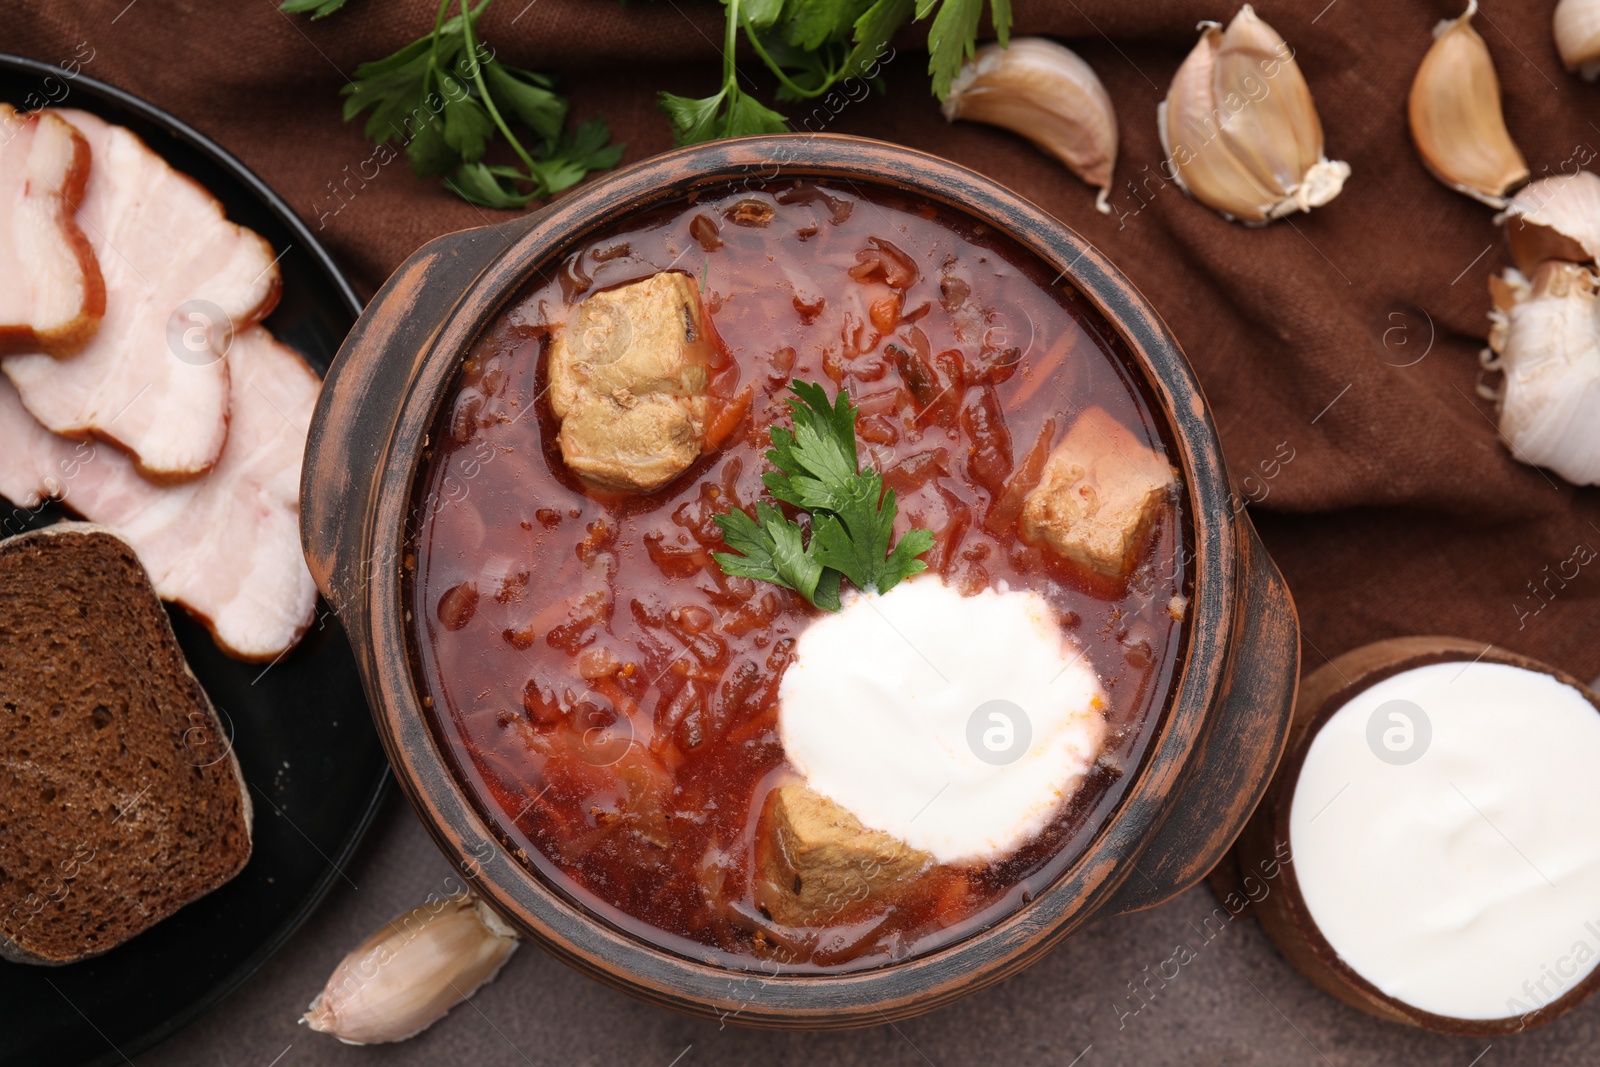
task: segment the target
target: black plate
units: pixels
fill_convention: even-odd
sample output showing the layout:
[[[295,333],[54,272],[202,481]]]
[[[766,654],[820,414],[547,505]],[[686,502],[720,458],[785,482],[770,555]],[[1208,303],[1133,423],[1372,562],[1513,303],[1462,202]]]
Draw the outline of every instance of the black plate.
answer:
[[[332,612],[319,603],[319,621],[299,646],[270,669],[233,661],[219,652],[206,631],[178,610],[172,612],[179,642],[230,730],[255,808],[254,856],[236,879],[126,944],[96,959],[53,969],[0,962],[0,1066],[120,1063],[178,1030],[231,993],[289,938],[333,885],[366,830],[386,790],[389,770],[368,714],[352,652]],[[133,130],[177,169],[195,178],[223,202],[230,218],[261,233],[281,255],[284,297],[265,325],[323,373],[361,310],[361,301],[310,232],[280,198],[228,153],[178,120],[119,90],[57,66],[0,54],[0,99],[26,109],[54,104],[81,108]],[[51,505],[35,515],[4,508],[5,534],[60,521],[66,512]]]

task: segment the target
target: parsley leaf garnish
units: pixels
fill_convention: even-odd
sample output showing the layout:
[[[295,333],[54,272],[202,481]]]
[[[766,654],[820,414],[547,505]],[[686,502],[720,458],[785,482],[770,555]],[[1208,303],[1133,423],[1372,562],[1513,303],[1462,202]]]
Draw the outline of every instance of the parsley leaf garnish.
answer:
[[[755,519],[738,509],[714,517],[727,543],[735,552],[713,554],[725,573],[780,585],[797,591],[815,605],[838,609],[838,573],[834,571],[831,586],[818,592],[824,576],[824,567],[803,545],[803,529],[797,522],[787,519],[777,507],[765,502],[757,502]]]
[[[609,144],[609,130],[602,119],[591,119],[572,134],[566,132],[568,102],[556,93],[548,76],[501,63],[476,36],[476,25],[492,0],[480,0],[476,7],[460,0],[460,13],[445,19],[454,0],[441,0],[432,33],[383,59],[358,66],[353,83],[344,87],[346,121],[366,112],[365,136],[379,146],[394,141],[403,145],[412,170],[420,176],[445,176],[445,185],[470,203],[511,210],[569,188],[591,171],[609,169],[619,162],[624,146]],[[287,0],[284,10],[312,11],[315,19],[337,10],[345,0]],[[495,136],[504,136],[519,163],[492,166],[482,160]],[[518,120],[535,135],[526,144],[512,131],[510,120]]]
[[[809,542],[802,525],[765,500],[756,504],[754,518],[739,509],[713,516],[732,552],[712,554],[725,573],[790,587],[818,607],[838,611],[840,578],[846,578],[860,589],[885,593],[901,580],[927,569],[918,557],[933,547],[933,534],[925,529],[911,529],[890,550],[898,507],[893,489],[884,489],[882,477],[872,469],[859,470],[855,427],[858,411],[843,390],[831,405],[821,385],[792,381],[789,404],[795,429],[774,426],[769,430],[772,447],[765,455],[777,470],[763,474],[763,481],[773,498],[811,516]]]

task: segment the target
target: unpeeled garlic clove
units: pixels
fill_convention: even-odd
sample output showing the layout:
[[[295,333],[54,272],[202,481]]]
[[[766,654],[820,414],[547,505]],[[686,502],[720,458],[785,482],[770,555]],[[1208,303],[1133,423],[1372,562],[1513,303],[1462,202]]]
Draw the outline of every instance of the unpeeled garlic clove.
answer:
[[[1338,195],[1351,170],[1346,163],[1328,160],[1324,154],[1323,132],[1308,85],[1284,40],[1245,4],[1224,31],[1218,23],[1201,23],[1202,37],[1178,71],[1157,116],[1162,144],[1175,179],[1193,198],[1228,217],[1253,225],[1323,205]]]
[[[1600,0],[1560,0],[1555,9],[1552,22],[1553,37],[1564,65],[1568,71],[1577,71],[1585,80],[1594,81],[1600,74]]]
[[[341,961],[300,1022],[350,1044],[373,1044],[405,1040],[427,1028],[493,978],[520,943],[518,935],[476,896],[466,891],[420,907],[379,929]]]
[[[1509,270],[1501,286],[1490,286],[1497,304],[1509,300],[1509,307],[1491,313],[1491,352],[1485,352],[1484,367],[1505,376],[1496,398],[1500,435],[1516,460],[1548,469],[1574,484],[1600,484],[1600,292],[1600,280],[1587,266],[1552,259],[1539,266],[1531,280]]]
[[[1059,43],[1040,37],[1013,38],[1008,47],[987,43],[963,66],[941,108],[948,121],[962,119],[995,125],[1021,135],[1063,163],[1087,183],[1100,189],[1095,206],[1103,213],[1110,212],[1107,203],[1118,147],[1116,119],[1111,99],[1093,69],[1075,53]]]
[[[1409,120],[1414,143],[1425,165],[1436,177],[1453,188],[1499,209],[1506,206],[1505,193],[1530,175],[1526,162],[1507,130],[1502,111],[1500,85],[1485,42],[1470,25],[1478,0],[1471,0],[1466,10],[1458,19],[1441,21],[1434,30],[1435,40],[1424,57],[1413,80],[1409,100]]]
[[[1600,260],[1600,178],[1586,170],[1569,175],[1558,175],[1532,182],[1519,190],[1496,221],[1505,224],[1507,239],[1514,262],[1523,273],[1531,275],[1540,263],[1551,259],[1580,263]]]

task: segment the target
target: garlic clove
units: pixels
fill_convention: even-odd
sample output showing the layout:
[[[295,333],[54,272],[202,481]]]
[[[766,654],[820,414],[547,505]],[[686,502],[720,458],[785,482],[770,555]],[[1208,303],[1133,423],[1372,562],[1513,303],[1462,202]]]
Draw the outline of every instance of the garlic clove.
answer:
[[[1514,301],[1506,312],[1496,358],[1485,362],[1485,367],[1505,375],[1498,396],[1498,423],[1502,439],[1518,461],[1548,469],[1574,484],[1600,484],[1600,336],[1600,280],[1590,268],[1569,262],[1547,261],[1525,282],[1509,271],[1504,292]]]
[[[312,1002],[300,1022],[349,1044],[372,1044],[404,1040],[424,1030],[495,977],[520,942],[517,934],[475,895],[464,892],[419,907],[384,926],[346,956],[335,969],[323,991]]]
[[[1555,9],[1552,22],[1553,37],[1566,70],[1578,72],[1585,80],[1594,81],[1600,74],[1600,0],[1560,0]]]
[[[1202,37],[1175,75],[1165,100],[1158,107],[1158,125],[1162,146],[1175,180],[1191,197],[1229,217],[1252,223],[1266,222],[1268,197],[1243,163],[1217,137],[1212,106],[1215,60],[1222,36],[1219,23],[1201,23]]]
[[[1505,224],[1508,243],[1515,263],[1524,274],[1531,274],[1542,261],[1553,259],[1580,263],[1600,260],[1600,178],[1587,170],[1568,175],[1558,175],[1532,182],[1519,190],[1496,221]]]
[[[1302,76],[1285,77],[1283,71],[1262,99],[1242,106],[1220,133],[1253,173],[1266,178],[1272,188],[1285,191],[1295,187],[1303,175],[1319,162],[1323,151],[1323,130],[1308,87]],[[1225,102],[1231,92],[1248,101],[1251,88],[1263,84],[1259,73],[1263,64],[1270,64],[1289,53],[1284,40],[1246,4],[1229,26],[1215,60],[1216,98]]]
[[[1201,23],[1202,37],[1180,67],[1158,112],[1158,127],[1171,172],[1191,197],[1228,217],[1253,225],[1322,205],[1337,196],[1350,172],[1347,164],[1325,159],[1322,127],[1306,81],[1284,40],[1245,4],[1225,31],[1216,23]]]
[[[1491,56],[1483,40],[1470,25],[1478,0],[1472,0],[1459,18],[1440,22],[1434,31],[1435,38],[1414,76],[1409,99],[1409,118],[1413,141],[1426,167],[1445,184],[1496,208],[1506,207],[1505,192],[1530,176],[1526,162],[1507,130],[1502,110],[1500,87]]]
[[[1107,203],[1118,147],[1115,112],[1109,95],[1091,67],[1067,47],[1041,37],[1012,38],[1009,47],[986,43],[962,68],[942,106],[947,121],[961,119],[996,125],[1023,136],[1067,166],[1085,182],[1098,188],[1097,209],[1108,214]]]

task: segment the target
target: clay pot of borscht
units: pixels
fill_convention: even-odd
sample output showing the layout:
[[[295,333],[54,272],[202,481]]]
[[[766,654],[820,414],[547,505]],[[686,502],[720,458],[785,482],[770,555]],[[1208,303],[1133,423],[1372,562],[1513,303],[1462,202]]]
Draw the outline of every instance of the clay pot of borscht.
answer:
[[[680,1011],[768,1027],[839,1028],[917,1015],[1018,971],[1094,918],[1153,906],[1196,884],[1227,850],[1252,812],[1282,753],[1298,675],[1298,625],[1289,593],[1231,492],[1211,414],[1175,338],[1125,277],[1065,225],[987,178],[926,154],[854,137],[791,135],[716,142],[665,154],[595,182],[532,215],[434,240],[394,273],[360,319],[327,377],[310,436],[302,490],[304,544],[312,571],[349,632],[394,773],[440,846],[504,918],[558,957],[619,989]]]

